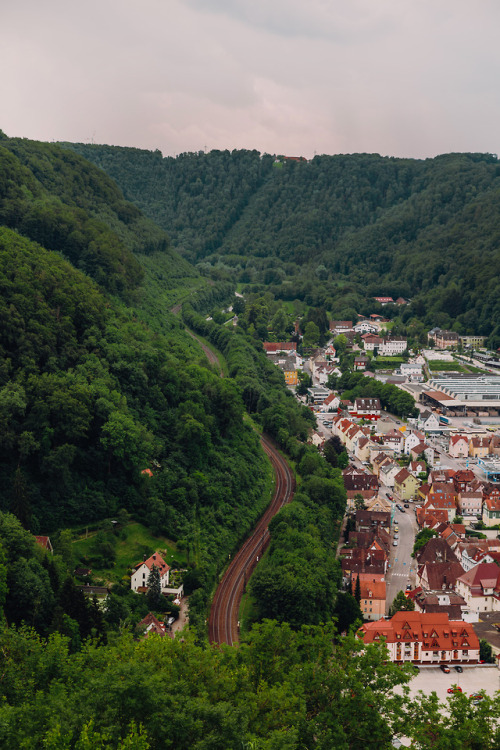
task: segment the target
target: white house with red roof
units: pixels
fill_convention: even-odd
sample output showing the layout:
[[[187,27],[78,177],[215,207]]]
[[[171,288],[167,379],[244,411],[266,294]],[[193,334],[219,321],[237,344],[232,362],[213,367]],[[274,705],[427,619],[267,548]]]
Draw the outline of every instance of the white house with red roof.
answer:
[[[164,592],[169,588],[169,580],[170,568],[159,553],[156,552],[141,563],[137,564],[131,577],[131,587],[133,591],[147,590],[148,582],[149,577],[154,565],[160,574],[161,591]]]
[[[451,457],[457,458],[464,457],[468,457],[469,453],[469,442],[467,436],[463,435],[452,435],[450,438],[448,452]]]
[[[437,664],[443,663],[460,664],[476,664],[479,660],[479,641],[471,624],[463,621],[450,621],[447,613],[401,612],[396,613],[391,619],[365,623],[358,632],[365,644],[385,643],[391,662],[412,662],[418,664]]]
[[[405,441],[404,448],[404,453],[409,454],[412,448],[416,446],[421,442],[425,441],[425,435],[419,431],[413,430],[415,431],[407,431],[404,436]]]
[[[477,565],[457,579],[456,586],[456,590],[465,600],[469,608],[473,611],[479,612],[500,610],[500,567],[494,562],[485,562]]]

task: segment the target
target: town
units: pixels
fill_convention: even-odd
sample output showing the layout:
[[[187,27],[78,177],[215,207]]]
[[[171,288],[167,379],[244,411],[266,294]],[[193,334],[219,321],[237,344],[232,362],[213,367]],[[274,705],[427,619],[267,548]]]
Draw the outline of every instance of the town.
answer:
[[[324,454],[334,446],[347,494],[347,511],[338,548],[345,590],[356,594],[365,622],[360,634],[367,643],[384,638],[392,661],[441,667],[473,665],[485,660],[480,642],[487,642],[486,653],[500,655],[500,635],[494,621],[500,620],[500,411],[500,378],[494,373],[499,364],[494,353],[474,351],[484,345],[484,337],[460,336],[453,332],[434,329],[428,332],[428,349],[408,352],[405,337],[391,337],[384,329],[385,319],[378,314],[357,321],[330,321],[330,341],[323,347],[299,356],[296,342],[263,343],[266,353],[284,373],[287,384],[316,415],[317,427],[308,438]],[[338,349],[351,353],[350,364],[354,372],[396,387],[415,398],[415,414],[404,419],[383,409],[379,398],[369,396],[346,399],[336,386],[343,374]],[[377,298],[381,304],[396,302],[390,298]]]

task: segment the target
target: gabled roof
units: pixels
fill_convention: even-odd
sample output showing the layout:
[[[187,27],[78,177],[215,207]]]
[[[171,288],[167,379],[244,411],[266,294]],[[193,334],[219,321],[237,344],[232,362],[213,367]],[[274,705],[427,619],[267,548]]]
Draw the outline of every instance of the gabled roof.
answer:
[[[134,566],[137,571],[143,564],[151,571],[154,565],[158,570],[161,577],[167,573],[170,569],[170,566],[166,563],[157,551],[146,560]]]

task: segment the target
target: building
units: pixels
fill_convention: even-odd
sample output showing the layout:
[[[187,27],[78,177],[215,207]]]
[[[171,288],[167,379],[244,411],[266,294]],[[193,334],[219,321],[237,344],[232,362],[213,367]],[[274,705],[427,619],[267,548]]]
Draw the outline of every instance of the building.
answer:
[[[452,435],[450,438],[448,452],[451,457],[456,458],[461,458],[468,457],[469,453],[469,442],[467,436],[463,435]]]
[[[156,552],[141,563],[137,564],[131,577],[131,586],[132,590],[137,591],[140,589],[147,590],[149,576],[154,565],[160,574],[160,584],[162,592],[169,588],[169,580],[170,568],[159,553]]]
[[[403,468],[395,475],[394,486],[395,493],[401,500],[405,501],[414,497],[420,485],[420,480],[418,479],[404,468]]]
[[[457,579],[456,588],[457,592],[464,598],[469,608],[473,611],[480,612],[500,610],[500,568],[495,561],[487,563],[480,563],[464,574]]]
[[[283,352],[288,353],[296,352],[297,346],[296,342],[263,342],[263,347],[267,355],[275,355]]]
[[[481,516],[483,501],[482,492],[478,491],[471,491],[469,492],[465,491],[463,492],[459,492],[458,497],[458,509],[460,516],[475,516],[473,517]]]
[[[329,329],[334,335],[344,334],[347,332],[352,330],[353,326],[352,321],[329,321]]]
[[[475,349],[483,347],[486,339],[486,336],[470,335],[459,336],[460,340],[460,344],[465,348],[470,348]]]
[[[383,306],[387,305],[388,304],[394,304],[394,300],[392,297],[388,296],[380,296],[378,297],[374,297],[374,298],[377,302]]]
[[[379,354],[385,356],[396,356],[402,354],[407,348],[407,340],[402,337],[391,336],[393,337],[384,338],[379,348]]]
[[[443,663],[458,664],[476,664],[479,660],[479,641],[471,624],[457,620],[450,620],[446,613],[407,612],[403,611],[397,613],[389,620],[365,623],[357,634],[361,636],[365,644],[384,642],[388,650],[390,660],[399,663],[407,661],[419,664],[437,664]]]
[[[363,613],[364,619],[374,621],[379,620],[385,616],[386,600],[386,583],[383,575],[360,573],[359,578],[360,592],[361,596],[360,603],[360,608]]]
[[[356,398],[354,402],[354,410],[351,412],[352,416],[372,421],[376,421],[380,418],[381,408],[380,400],[377,398]]]

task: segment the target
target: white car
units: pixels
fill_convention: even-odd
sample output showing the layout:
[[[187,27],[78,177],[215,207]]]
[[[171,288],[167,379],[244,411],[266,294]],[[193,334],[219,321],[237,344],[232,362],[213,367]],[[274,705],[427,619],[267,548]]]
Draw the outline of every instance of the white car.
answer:
[[[393,542],[393,546],[396,547],[398,546],[398,540],[394,540]]]

